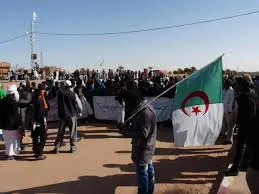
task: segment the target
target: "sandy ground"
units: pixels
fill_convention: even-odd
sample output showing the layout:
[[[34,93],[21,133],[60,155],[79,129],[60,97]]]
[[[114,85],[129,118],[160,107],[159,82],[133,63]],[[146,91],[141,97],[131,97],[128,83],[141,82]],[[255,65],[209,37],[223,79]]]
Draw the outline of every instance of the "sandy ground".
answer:
[[[229,188],[229,194],[250,194],[250,192],[246,182],[246,173],[244,172],[240,172],[239,176],[235,177],[230,177],[232,180],[231,184]]]
[[[78,143],[78,152],[74,154],[67,153],[69,146],[61,148],[63,152],[58,155],[51,154],[50,152],[53,148],[53,143],[56,136],[56,129],[49,130],[49,138],[45,148],[45,153],[48,158],[44,161],[34,161],[31,149],[31,139],[26,137],[25,142],[29,143],[25,151],[23,151],[19,161],[5,161],[3,157],[4,153],[4,146],[0,144],[0,193],[20,193],[24,194],[41,193],[54,193],[79,194],[83,193],[96,194],[131,194],[136,193],[136,178],[133,166],[130,159],[131,141],[120,136],[114,126],[102,123],[79,127],[79,135],[85,138]],[[217,146],[194,148],[176,148],[173,143],[173,136],[172,129],[163,127],[159,127],[156,155],[154,159],[154,163],[156,168],[156,194],[169,194],[173,193],[186,194],[199,194],[216,193],[223,177],[223,173],[229,164],[228,153],[230,146]]]

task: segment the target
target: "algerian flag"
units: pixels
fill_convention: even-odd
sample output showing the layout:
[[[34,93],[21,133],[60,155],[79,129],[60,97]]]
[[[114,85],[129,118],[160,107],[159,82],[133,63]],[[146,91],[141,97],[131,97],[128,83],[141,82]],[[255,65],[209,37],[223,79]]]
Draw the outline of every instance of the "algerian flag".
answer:
[[[215,61],[206,66],[200,70],[196,72],[176,86],[176,93],[175,98],[173,102],[173,116],[172,116],[174,132],[174,136],[175,142],[177,146],[188,146],[211,145],[215,144],[221,130],[223,118],[223,109],[222,96],[223,92],[222,81],[222,56]]]

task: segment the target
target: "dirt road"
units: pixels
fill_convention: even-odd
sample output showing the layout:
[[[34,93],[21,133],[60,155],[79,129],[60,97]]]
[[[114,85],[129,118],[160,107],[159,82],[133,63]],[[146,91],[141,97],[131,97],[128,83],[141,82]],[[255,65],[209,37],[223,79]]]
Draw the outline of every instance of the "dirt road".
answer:
[[[131,140],[123,138],[116,132],[114,125],[100,124],[91,124],[91,126],[84,126],[79,128],[79,135],[85,138],[78,143],[79,149],[77,153],[73,154],[67,153],[69,146],[62,148],[63,153],[56,155],[49,153],[53,148],[53,143],[56,136],[56,129],[49,130],[49,138],[45,150],[47,160],[43,161],[34,161],[31,149],[31,144],[28,144],[19,161],[3,161],[4,150],[4,146],[0,144],[0,175],[0,192],[5,193],[18,193],[27,194],[38,193],[95,194],[131,194],[136,193],[136,179],[133,166],[130,159]],[[159,129],[156,154],[154,161],[156,169],[156,194],[167,194],[172,193],[191,194],[216,193],[219,185],[222,179],[222,172],[218,176],[218,171],[223,172],[229,163],[227,155],[230,147],[226,146],[218,146],[194,148],[175,148],[173,143],[173,134],[171,129],[160,127]],[[30,143],[31,139],[27,137],[25,142]]]

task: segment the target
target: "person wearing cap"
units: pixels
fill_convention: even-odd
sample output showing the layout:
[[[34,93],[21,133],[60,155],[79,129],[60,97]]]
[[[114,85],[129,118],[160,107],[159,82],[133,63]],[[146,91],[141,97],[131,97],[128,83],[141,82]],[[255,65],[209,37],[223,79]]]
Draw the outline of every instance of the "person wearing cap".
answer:
[[[70,145],[71,147],[70,152],[73,153],[77,150],[76,144],[77,140],[77,115],[80,115],[82,111],[82,105],[79,98],[76,93],[72,91],[71,86],[72,88],[72,84],[71,81],[67,80],[65,82],[65,89],[59,93],[58,98],[58,113],[60,120],[59,125],[59,129],[57,137],[55,143],[54,153],[58,154],[61,144],[63,141],[65,131],[66,127],[68,127],[70,131]]]
[[[226,139],[224,143],[227,144],[232,144],[233,138],[233,116],[232,116],[234,100],[235,99],[234,90],[232,87],[232,83],[231,80],[227,79],[226,78],[223,94],[223,98],[224,114],[222,132],[221,132],[224,137],[227,133],[227,135]]]
[[[131,107],[131,115],[137,113],[129,122],[126,127],[125,123],[117,127],[119,128],[121,133],[126,135],[132,138],[132,153],[131,158],[136,167],[136,172],[138,179],[138,194],[153,194],[155,185],[155,173],[154,166],[152,162],[155,150],[156,139],[157,129],[156,120],[156,116],[154,108],[149,104],[144,101],[142,96],[139,92],[135,91],[131,91],[126,94],[125,102]]]
[[[3,137],[5,145],[5,149],[6,159],[9,160],[13,160],[19,153],[19,129],[21,128],[22,124],[22,120],[18,110],[19,106],[17,99],[17,87],[14,85],[10,85],[7,91],[7,95],[5,98],[0,101],[0,128],[3,129]]]
[[[251,76],[247,75],[244,75],[244,76],[237,78],[237,88],[238,88],[236,100],[238,105],[237,123],[238,129],[237,139],[236,150],[234,161],[232,167],[226,172],[226,176],[236,176],[239,174],[239,170],[246,170],[247,166],[247,143],[249,136],[250,133],[254,126],[255,119],[256,113],[256,102],[257,96],[255,92],[251,88],[252,81]]]

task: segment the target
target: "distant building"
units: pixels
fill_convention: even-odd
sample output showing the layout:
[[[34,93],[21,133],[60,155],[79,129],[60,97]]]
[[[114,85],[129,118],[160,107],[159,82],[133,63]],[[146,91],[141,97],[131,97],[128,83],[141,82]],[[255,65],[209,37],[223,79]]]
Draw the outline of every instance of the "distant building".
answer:
[[[0,76],[7,76],[11,66],[9,63],[5,62],[1,62],[0,65]]]
[[[50,75],[54,74],[54,72],[58,71],[62,71],[62,69],[60,68],[54,67],[50,67],[46,66],[42,68],[40,68],[40,72],[45,72],[46,77],[47,76],[52,76]]]

